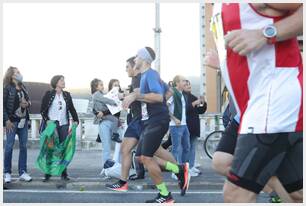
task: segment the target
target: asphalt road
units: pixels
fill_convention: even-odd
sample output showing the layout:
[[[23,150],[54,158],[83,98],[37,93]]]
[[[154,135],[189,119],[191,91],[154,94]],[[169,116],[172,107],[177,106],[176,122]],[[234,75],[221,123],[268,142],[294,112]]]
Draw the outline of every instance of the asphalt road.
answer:
[[[36,190],[9,190],[4,192],[4,197],[3,202],[6,203],[141,203],[145,202],[145,200],[154,198],[158,192],[155,190],[134,191],[124,192],[115,192],[105,189],[94,191],[84,191],[62,190],[42,190],[38,189]],[[222,203],[223,201],[222,191],[204,190],[189,190],[185,196],[180,196],[179,190],[174,190],[170,192],[177,203]],[[257,201],[263,203],[268,202],[268,196],[265,194],[260,194]]]
[[[155,198],[157,191],[147,173],[145,180],[129,181],[129,191],[125,193],[120,193],[111,191],[105,188],[106,183],[114,182],[114,179],[102,179],[99,174],[102,168],[100,163],[101,159],[101,151],[77,151],[71,164],[67,169],[72,180],[65,183],[61,181],[59,177],[52,177],[51,181],[47,183],[42,183],[43,174],[35,166],[35,161],[38,155],[38,150],[28,150],[28,172],[32,175],[33,181],[28,183],[19,181],[17,172],[18,164],[18,150],[14,150],[13,157],[13,182],[7,184],[8,190],[4,190],[3,195],[3,202],[6,203],[143,203],[145,200]],[[191,178],[189,190],[185,197],[180,196],[176,181],[171,178],[171,173],[163,173],[164,181],[168,187],[169,191],[172,192],[175,201],[179,203],[223,203],[222,186],[224,182],[224,178],[213,171],[211,167],[211,161],[204,153],[201,149],[201,145],[198,145],[197,152],[197,162],[202,173],[200,176]],[[260,194],[257,202],[269,202],[267,194]]]

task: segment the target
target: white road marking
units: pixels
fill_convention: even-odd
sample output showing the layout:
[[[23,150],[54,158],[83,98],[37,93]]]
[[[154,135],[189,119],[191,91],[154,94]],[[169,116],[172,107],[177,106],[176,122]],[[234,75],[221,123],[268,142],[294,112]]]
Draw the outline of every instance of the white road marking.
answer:
[[[119,193],[126,194],[155,194],[158,192],[156,191],[129,191],[125,192],[107,191],[87,191],[65,190],[32,190],[34,189],[28,190],[24,190],[12,189],[8,189],[10,190],[5,190],[2,192],[7,193],[48,193],[48,194],[52,193],[56,193],[75,194],[121,194]],[[221,191],[189,191],[186,193],[191,194],[223,194],[223,192]],[[180,194],[180,191],[171,191],[172,194]]]

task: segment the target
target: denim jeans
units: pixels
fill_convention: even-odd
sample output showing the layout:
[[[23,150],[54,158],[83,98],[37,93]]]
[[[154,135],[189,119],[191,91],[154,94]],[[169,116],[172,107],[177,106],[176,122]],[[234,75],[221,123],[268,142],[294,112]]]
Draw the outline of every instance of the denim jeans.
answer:
[[[190,149],[190,136],[188,128],[186,125],[182,125],[180,126],[170,126],[170,130],[172,145],[172,153],[174,157],[180,165],[181,164],[187,162],[189,157],[188,157]]]
[[[4,173],[12,173],[12,160],[13,148],[15,141],[15,137],[17,133],[19,140],[19,156],[18,169],[19,175],[21,175],[25,172],[27,172],[27,150],[28,130],[28,122],[26,121],[24,128],[17,128],[18,124],[17,122],[13,122],[14,126],[13,131],[11,132],[6,131],[6,142],[5,146],[4,163]]]
[[[188,157],[189,162],[189,166],[190,168],[194,167],[196,154],[195,152],[196,150],[197,141],[197,137],[195,136],[191,136],[190,139],[190,144],[189,159]]]
[[[102,143],[102,150],[103,148],[102,155],[102,166],[103,166],[105,162],[109,159],[111,159],[111,147],[112,139],[111,141],[112,131],[112,127],[113,123],[109,120],[103,120],[99,125],[99,133]]]

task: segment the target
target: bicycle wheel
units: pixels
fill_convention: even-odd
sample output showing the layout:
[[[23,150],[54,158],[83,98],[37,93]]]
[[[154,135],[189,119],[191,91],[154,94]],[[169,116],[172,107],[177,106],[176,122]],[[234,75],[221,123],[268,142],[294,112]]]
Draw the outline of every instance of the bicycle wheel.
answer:
[[[204,142],[204,150],[207,155],[211,160],[213,155],[213,154],[216,150],[218,144],[222,136],[223,131],[215,131],[211,133],[206,137],[206,138]]]

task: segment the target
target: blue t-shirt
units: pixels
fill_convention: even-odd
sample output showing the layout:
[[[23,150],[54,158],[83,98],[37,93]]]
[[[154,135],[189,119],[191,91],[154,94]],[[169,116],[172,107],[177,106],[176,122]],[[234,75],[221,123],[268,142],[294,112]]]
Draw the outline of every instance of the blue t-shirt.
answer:
[[[150,68],[146,72],[142,73],[141,77],[140,86],[140,93],[143,94],[154,93],[162,95],[164,100],[162,103],[148,103],[142,102],[142,120],[157,121],[159,121],[165,119],[170,119],[169,117],[169,113],[167,105],[165,99],[165,94],[169,88],[166,83],[162,81],[160,77],[158,72]]]

